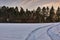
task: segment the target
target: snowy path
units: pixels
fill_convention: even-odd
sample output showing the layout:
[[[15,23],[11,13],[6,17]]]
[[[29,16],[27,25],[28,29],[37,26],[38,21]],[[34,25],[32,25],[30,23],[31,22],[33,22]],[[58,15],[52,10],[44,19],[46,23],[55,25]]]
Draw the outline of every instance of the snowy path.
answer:
[[[60,35],[60,31],[59,31],[59,33],[55,30],[57,30],[56,27],[57,29],[57,24],[58,26],[59,29],[60,30],[60,27],[59,25],[60,23],[47,23],[43,23],[41,24],[0,24],[0,40],[49,40],[53,39],[53,40],[57,40],[57,39],[60,40],[59,38],[60,38],[60,36],[58,35]],[[53,38],[57,38],[55,39]],[[51,27],[52,27],[52,28],[51,29]],[[48,31],[47,32],[47,30],[48,30]],[[47,33],[48,33],[48,34],[47,35]],[[55,31],[56,31],[56,32],[55,32]]]
[[[54,36],[53,33],[50,33],[50,29],[53,28],[54,26],[57,26],[60,25],[60,24],[52,24],[47,26],[40,27],[35,29],[35,30],[32,31],[31,33],[28,35],[28,37],[26,38],[26,40],[52,40],[52,38],[55,40],[53,37]],[[50,36],[51,35],[51,36]],[[50,37],[50,38],[49,37]],[[59,38],[60,38],[60,37]],[[57,39],[56,40],[57,40]]]
[[[50,27],[47,31],[47,33],[51,39],[52,40],[60,40],[60,24],[57,25],[52,27]]]

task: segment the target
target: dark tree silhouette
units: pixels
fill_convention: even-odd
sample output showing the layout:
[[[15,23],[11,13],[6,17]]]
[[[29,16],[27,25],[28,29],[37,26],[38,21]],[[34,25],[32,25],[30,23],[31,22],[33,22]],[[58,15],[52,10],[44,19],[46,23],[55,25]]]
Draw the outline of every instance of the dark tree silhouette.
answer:
[[[0,19],[1,21],[0,22],[6,22],[7,20],[7,13],[8,15],[7,10],[9,9],[5,6],[4,6],[0,8]]]
[[[39,18],[40,20],[40,13],[41,15],[40,11],[41,13],[41,8],[39,6],[36,10],[37,22],[40,22]]]
[[[42,9],[43,21],[44,22],[46,22],[46,16],[47,12],[46,14],[46,8],[44,6]]]
[[[28,19],[31,12],[27,9],[26,10],[26,16]]]
[[[50,22],[54,22],[55,20],[54,21],[55,17],[54,19],[55,11],[55,10],[53,6],[52,6],[50,10],[50,14],[49,19]]]
[[[49,7],[47,7],[47,13],[46,15],[48,18],[49,14]]]
[[[40,23],[43,22],[44,19],[42,13],[41,12],[41,8],[39,7],[36,9],[37,21],[38,22]]]
[[[20,15],[20,16],[24,16],[25,12],[23,8],[21,6]]]
[[[60,8],[58,7],[56,14],[58,18],[58,21],[60,21]]]
[[[60,22],[60,8],[59,6],[56,12],[53,6],[52,6],[50,10],[48,6],[47,8],[43,7],[42,10],[39,6],[35,11],[34,9],[30,11],[31,10],[26,9],[26,12],[21,6],[20,12],[17,6],[15,8],[13,7],[9,7],[4,6],[0,7],[0,23],[39,23],[52,22]]]
[[[50,22],[49,21],[48,19],[50,15],[49,11],[50,13],[49,8],[50,7],[47,7],[47,11],[46,14],[47,12],[46,17],[46,22]]]
[[[16,11],[18,12],[18,7],[16,5],[15,10]]]
[[[23,22],[25,22],[26,15],[24,10],[21,6],[20,14],[19,14],[22,21]]]

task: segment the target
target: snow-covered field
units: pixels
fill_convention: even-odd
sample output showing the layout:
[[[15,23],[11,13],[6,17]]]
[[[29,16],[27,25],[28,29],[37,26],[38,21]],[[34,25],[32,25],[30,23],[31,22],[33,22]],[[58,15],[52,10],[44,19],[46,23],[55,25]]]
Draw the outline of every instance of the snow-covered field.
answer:
[[[10,23],[6,24],[8,23],[4,24],[2,24],[4,23],[0,24],[0,40],[60,40],[60,23],[47,23],[33,24],[8,24]]]

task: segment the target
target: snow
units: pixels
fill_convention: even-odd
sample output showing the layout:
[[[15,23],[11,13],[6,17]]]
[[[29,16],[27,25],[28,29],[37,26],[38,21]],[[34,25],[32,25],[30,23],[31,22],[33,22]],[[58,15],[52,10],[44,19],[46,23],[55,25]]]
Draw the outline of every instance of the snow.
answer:
[[[37,23],[34,24],[30,23],[32,24],[27,23],[29,24],[16,24],[10,23],[12,24],[8,23],[1,23],[0,26],[0,40],[52,40],[50,39],[56,40],[60,40],[60,24],[59,26],[60,23],[43,23],[35,24]]]

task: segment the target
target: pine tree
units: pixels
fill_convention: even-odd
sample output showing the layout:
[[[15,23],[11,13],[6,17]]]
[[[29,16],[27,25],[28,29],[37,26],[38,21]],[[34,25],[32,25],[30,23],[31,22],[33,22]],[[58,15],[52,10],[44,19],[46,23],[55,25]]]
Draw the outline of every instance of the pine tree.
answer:
[[[36,19],[38,23],[41,22],[41,16],[40,18],[41,14],[41,8],[39,6],[36,10]]]
[[[19,11],[17,5],[15,8],[15,15],[18,16],[19,16]]]
[[[21,6],[20,15],[19,13],[21,21],[24,22],[25,22],[26,16],[26,14],[23,8]]]
[[[58,21],[60,21],[60,8],[58,7],[56,14],[58,18]]]
[[[46,14],[46,8],[44,6],[42,9],[43,21],[44,22],[46,22],[46,16],[47,12]]]
[[[48,17],[50,13],[49,12],[49,7],[47,7],[47,12],[46,16]]]
[[[21,6],[20,15],[20,16],[24,16],[25,12],[23,8]]]
[[[18,12],[18,7],[16,5],[15,10],[16,11]]]
[[[52,6],[50,10],[50,14],[49,18],[50,16],[50,21],[52,22],[56,21],[54,20],[55,18],[54,19],[55,14],[55,10],[53,6]]]

